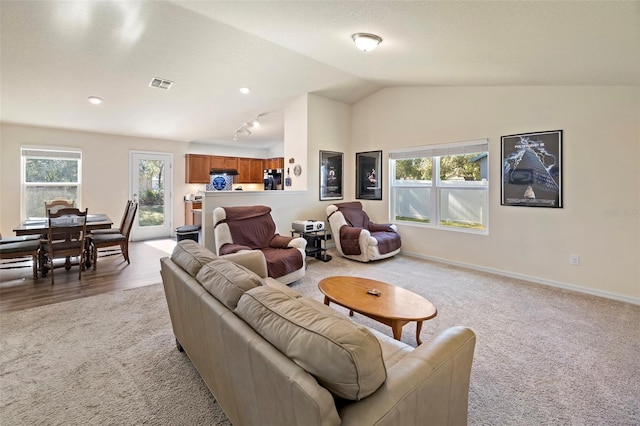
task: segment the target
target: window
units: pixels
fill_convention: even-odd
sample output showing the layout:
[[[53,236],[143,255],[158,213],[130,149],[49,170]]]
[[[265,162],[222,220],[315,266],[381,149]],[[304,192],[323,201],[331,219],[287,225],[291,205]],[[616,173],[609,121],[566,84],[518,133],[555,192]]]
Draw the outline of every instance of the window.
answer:
[[[81,170],[81,152],[70,150],[51,150],[22,148],[22,218],[39,217],[46,217],[45,203],[55,199],[73,200],[75,206],[80,206]]]
[[[391,188],[391,208],[393,221],[473,232],[488,233],[488,140],[481,140],[454,144],[420,147],[390,152]]]

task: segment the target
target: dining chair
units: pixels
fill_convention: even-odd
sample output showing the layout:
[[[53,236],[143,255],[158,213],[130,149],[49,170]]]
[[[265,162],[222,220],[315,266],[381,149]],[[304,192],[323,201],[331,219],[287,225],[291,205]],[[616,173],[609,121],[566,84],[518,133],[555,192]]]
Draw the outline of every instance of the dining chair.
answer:
[[[108,234],[118,234],[122,233],[121,230],[125,228],[125,223],[129,209],[132,200],[127,200],[123,214],[121,220],[120,227],[118,228],[96,229],[91,231],[89,235]]]
[[[97,268],[98,249],[119,246],[122,254],[127,263],[130,264],[130,260],[128,250],[128,246],[131,230],[138,207],[138,202],[129,201],[127,205],[127,210],[122,223],[119,233],[92,233],[89,237],[89,243],[92,256],[93,270]]]
[[[11,260],[22,259],[26,257],[31,257],[33,270],[33,278],[38,279],[38,252],[40,245],[40,236],[34,236],[16,237],[2,238],[0,233],[0,259],[4,260],[13,259]],[[6,268],[13,268],[18,266],[9,266]]]
[[[71,257],[77,257],[79,269],[78,278],[81,279],[83,269],[85,264],[86,248],[86,241],[87,209],[81,211],[76,208],[62,208],[55,212],[50,209],[47,213],[48,221],[47,238],[41,241],[40,260],[42,270],[47,269],[51,274],[51,284],[54,285],[54,272],[55,268],[54,261],[55,258],[65,258],[65,269],[71,269]]]
[[[64,199],[56,199],[49,202],[45,202],[45,212],[51,211],[54,213],[63,208],[73,208],[75,204],[71,201]]]

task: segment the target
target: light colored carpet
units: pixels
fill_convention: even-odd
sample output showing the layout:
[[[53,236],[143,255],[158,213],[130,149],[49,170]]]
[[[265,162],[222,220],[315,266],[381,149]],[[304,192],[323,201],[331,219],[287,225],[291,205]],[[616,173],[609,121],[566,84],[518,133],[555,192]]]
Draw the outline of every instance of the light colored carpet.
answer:
[[[329,263],[310,260],[305,278],[291,286],[316,300],[323,300],[316,282],[329,275],[363,276],[400,285],[425,296],[438,307],[438,316],[423,325],[422,341],[453,325],[467,325],[478,334],[470,390],[469,425],[640,425],[640,307],[637,306],[403,256],[369,264],[348,261],[335,256]],[[161,284],[0,315],[0,421],[1,425],[46,424],[135,424],[230,425],[227,419],[186,356],[176,350]],[[390,328],[356,314],[353,319],[391,335]],[[406,325],[401,340],[415,346],[415,324]]]

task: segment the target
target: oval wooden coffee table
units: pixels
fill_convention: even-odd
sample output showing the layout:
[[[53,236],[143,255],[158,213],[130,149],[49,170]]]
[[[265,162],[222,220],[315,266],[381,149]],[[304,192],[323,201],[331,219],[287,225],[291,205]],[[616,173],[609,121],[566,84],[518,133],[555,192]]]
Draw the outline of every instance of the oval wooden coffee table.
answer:
[[[437,310],[433,304],[421,296],[400,287],[371,279],[349,276],[335,276],[322,279],[317,286],[324,295],[324,302],[327,306],[332,302],[349,309],[351,317],[354,311],[391,327],[395,339],[400,341],[402,333],[402,327],[410,321],[416,321],[416,342],[421,345],[420,333],[423,321],[433,318],[437,315]],[[378,290],[378,296],[367,293],[372,290]]]

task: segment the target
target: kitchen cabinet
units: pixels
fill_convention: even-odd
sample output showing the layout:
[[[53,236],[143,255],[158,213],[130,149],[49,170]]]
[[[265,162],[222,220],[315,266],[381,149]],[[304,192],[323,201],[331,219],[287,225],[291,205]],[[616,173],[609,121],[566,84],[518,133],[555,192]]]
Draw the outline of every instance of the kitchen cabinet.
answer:
[[[265,169],[283,169],[284,167],[284,157],[278,157],[274,158],[271,158],[264,160],[265,164]]]
[[[186,183],[209,183],[210,161],[211,156],[196,154],[187,154],[186,156],[185,177]]]
[[[208,184],[210,178],[209,173],[211,169],[227,169],[238,170],[239,175],[234,180],[235,183],[263,183],[263,173],[264,169],[284,169],[284,157],[279,157],[266,159],[244,158],[221,156],[215,156],[199,154],[186,154],[185,179],[186,183],[195,183]]]
[[[238,158],[238,170],[237,168],[239,174],[236,181],[238,183],[263,183],[263,176],[264,164],[262,159],[246,158]]]
[[[235,170],[238,169],[238,157],[216,156],[211,156],[210,168],[215,169],[231,169]]]
[[[185,225],[201,225],[201,216],[202,202],[190,201],[185,201]]]

